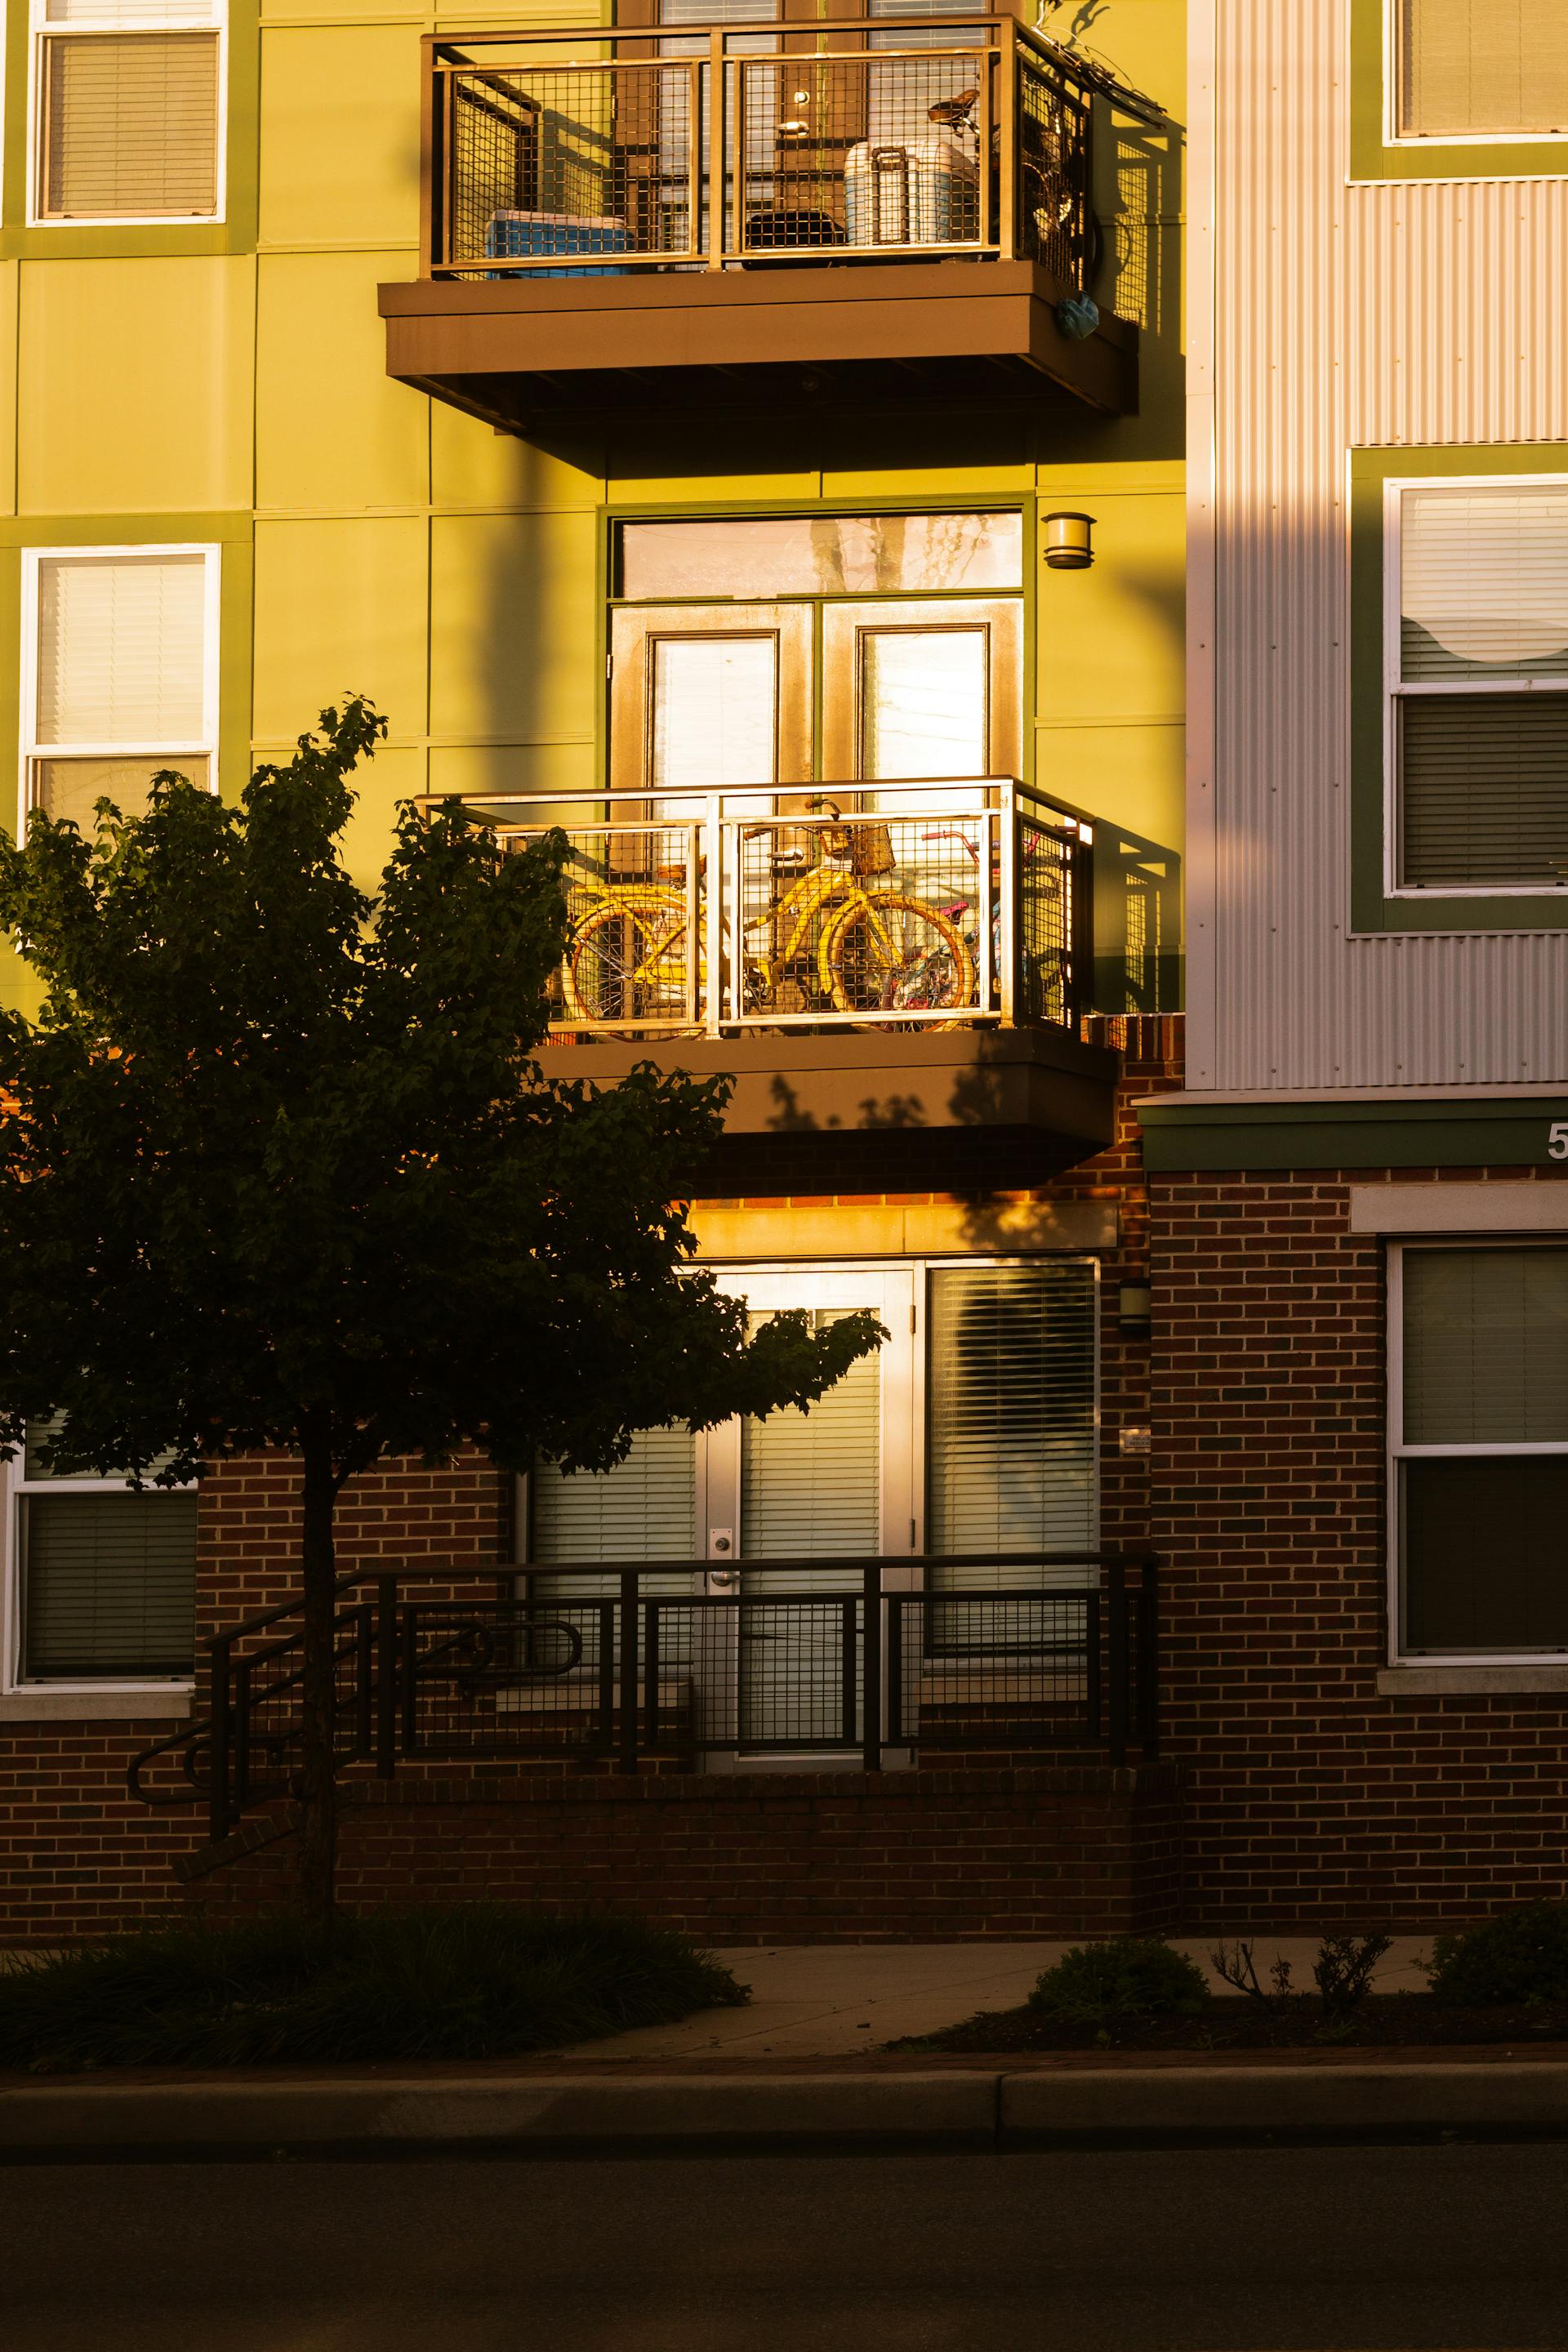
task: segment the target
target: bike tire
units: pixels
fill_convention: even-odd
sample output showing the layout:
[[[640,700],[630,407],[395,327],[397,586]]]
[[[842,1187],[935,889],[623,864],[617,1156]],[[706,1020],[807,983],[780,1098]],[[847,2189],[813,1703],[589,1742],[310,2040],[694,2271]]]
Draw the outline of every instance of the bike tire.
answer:
[[[869,914],[911,917],[933,933],[949,960],[946,976],[941,979],[930,1009],[969,1010],[973,1001],[975,969],[971,950],[956,923],[941,908],[909,893],[874,891],[846,901],[838,917],[824,929],[818,948],[819,974],[824,990],[840,1013],[888,1011],[893,1017],[869,1024],[881,1028],[957,1026],[956,1023],[900,1022],[897,1016],[895,972],[867,921]],[[867,947],[858,958],[851,952],[851,935],[865,929]],[[861,1000],[873,992],[879,1001],[871,1004]]]
[[[666,1017],[658,1010],[637,1004],[638,992],[649,986],[637,976],[652,961],[664,961],[679,949],[687,932],[685,901],[672,901],[668,908],[606,898],[597,902],[572,927],[564,961],[566,1009],[563,1026],[577,1024],[635,1036],[649,1022]]]

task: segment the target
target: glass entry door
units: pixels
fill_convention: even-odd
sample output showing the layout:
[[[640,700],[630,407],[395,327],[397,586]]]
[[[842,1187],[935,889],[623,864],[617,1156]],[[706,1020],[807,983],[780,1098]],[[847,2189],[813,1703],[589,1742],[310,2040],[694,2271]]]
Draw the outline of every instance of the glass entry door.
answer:
[[[548,1573],[547,1591],[563,1600],[614,1599],[616,1580],[592,1572],[595,1559],[670,1560],[671,1569],[644,1580],[644,1593],[674,1602],[740,1600],[741,1607],[671,1607],[659,1650],[665,1675],[688,1689],[709,1768],[728,1770],[767,1752],[858,1736],[858,1571],[813,1564],[910,1555],[915,1549],[920,1515],[916,1489],[915,1269],[894,1268],[734,1274],[721,1286],[746,1301],[754,1323],[789,1308],[806,1312],[819,1329],[852,1308],[872,1308],[889,1335],[886,1346],[859,1360],[814,1408],[733,1421],[696,1435],[681,1428],[640,1433],[624,1464],[603,1476],[567,1476],[546,1465],[531,1479],[531,1564]]]
[[[859,1659],[856,1612],[841,1597],[855,1591],[854,1573],[811,1563],[907,1554],[914,1548],[914,1433],[910,1333],[915,1296],[910,1268],[740,1276],[723,1286],[745,1298],[754,1324],[785,1309],[804,1309],[818,1330],[854,1307],[871,1307],[889,1334],[889,1344],[857,1362],[810,1412],[787,1411],[732,1424],[709,1456],[710,1590],[740,1594],[734,1657],[725,1664],[734,1679],[738,1755],[779,1748],[785,1727],[805,1727],[818,1740],[854,1737]]]

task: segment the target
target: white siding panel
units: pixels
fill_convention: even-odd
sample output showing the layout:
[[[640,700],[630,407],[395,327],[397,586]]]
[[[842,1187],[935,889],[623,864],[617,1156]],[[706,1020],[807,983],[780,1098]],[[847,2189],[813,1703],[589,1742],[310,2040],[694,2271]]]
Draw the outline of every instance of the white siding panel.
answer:
[[[1194,780],[1193,831],[1194,913],[1214,925],[1189,1018],[1189,1084],[1215,1089],[1397,1088],[1568,1082],[1568,934],[1349,937],[1346,467],[1351,445],[1568,441],[1568,186],[1558,181],[1347,185],[1345,0],[1194,0],[1194,67],[1214,39],[1214,672],[1195,643],[1193,705],[1201,739],[1213,698],[1213,787]],[[1209,207],[1202,186],[1194,188],[1201,240]]]

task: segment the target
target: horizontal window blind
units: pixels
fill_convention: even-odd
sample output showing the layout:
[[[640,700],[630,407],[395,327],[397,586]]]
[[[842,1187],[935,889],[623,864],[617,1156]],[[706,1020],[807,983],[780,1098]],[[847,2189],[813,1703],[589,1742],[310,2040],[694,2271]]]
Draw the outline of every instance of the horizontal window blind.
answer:
[[[531,1560],[541,1566],[602,1560],[692,1559],[696,1554],[695,1498],[695,1441],[689,1429],[679,1427],[645,1430],[635,1434],[626,1459],[605,1474],[567,1474],[553,1464],[541,1464],[531,1480]]]
[[[1468,1444],[1568,1442],[1568,1248],[1489,1249],[1411,1249],[1404,1255],[1404,1440],[1405,1444]]]
[[[1398,128],[1403,136],[1541,135],[1568,131],[1568,10],[1562,0],[1398,0]]]
[[[1568,882],[1568,691],[1402,698],[1399,705],[1402,882],[1416,887]]]
[[[193,1670],[195,1649],[195,1572],[197,1499],[195,1494],[33,1494],[21,1498],[23,1672],[26,1679],[153,1678],[187,1675]]]
[[[1003,1266],[941,1269],[931,1276],[930,1302],[927,1418],[928,1546],[934,1552],[1089,1549],[1095,1536],[1096,1413],[1096,1324],[1094,1269],[1085,1261],[1041,1261]],[[951,1588],[996,1583],[994,1570],[952,1571]],[[1017,1570],[1012,1581],[1052,1580]],[[1062,1581],[1082,1582],[1081,1572],[1066,1571]]]
[[[1415,1651],[1500,1652],[1568,1647],[1568,1550],[1563,1537],[1568,1519],[1568,1455],[1406,1459],[1401,1465],[1405,1647]]]
[[[42,760],[33,761],[31,803],[54,818],[74,821],[85,835],[92,833],[96,824],[96,803],[107,797],[128,816],[142,813],[148,804],[153,774],[164,767],[173,768],[199,787],[209,785],[208,762],[205,756],[182,753],[119,759]]]
[[[1456,490],[1435,488],[1407,488],[1401,497],[1402,677],[1409,681],[1552,676],[1568,678],[1568,487],[1543,486]]]
[[[42,559],[38,566],[38,672],[35,741],[40,746],[201,743],[205,731],[205,561],[200,555],[155,554]]]
[[[46,35],[42,46],[40,209],[45,218],[206,217],[217,210],[218,87],[219,37],[216,31],[66,33]]]
[[[859,1359],[808,1412],[787,1410],[743,1422],[742,1433],[742,1551],[747,1559],[875,1557],[880,1549],[880,1362],[876,1352]],[[829,1310],[815,1310],[811,1321],[818,1331],[838,1318]],[[788,1589],[773,1578],[765,1588],[772,1592]]]

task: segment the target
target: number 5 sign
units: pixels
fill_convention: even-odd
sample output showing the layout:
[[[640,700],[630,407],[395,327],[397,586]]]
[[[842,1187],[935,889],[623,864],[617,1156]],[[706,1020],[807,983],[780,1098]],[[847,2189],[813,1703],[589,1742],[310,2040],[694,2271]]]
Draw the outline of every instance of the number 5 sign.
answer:
[[[1568,1160],[1568,1121],[1556,1121],[1552,1124],[1549,1130],[1548,1151],[1550,1157],[1557,1160]]]

